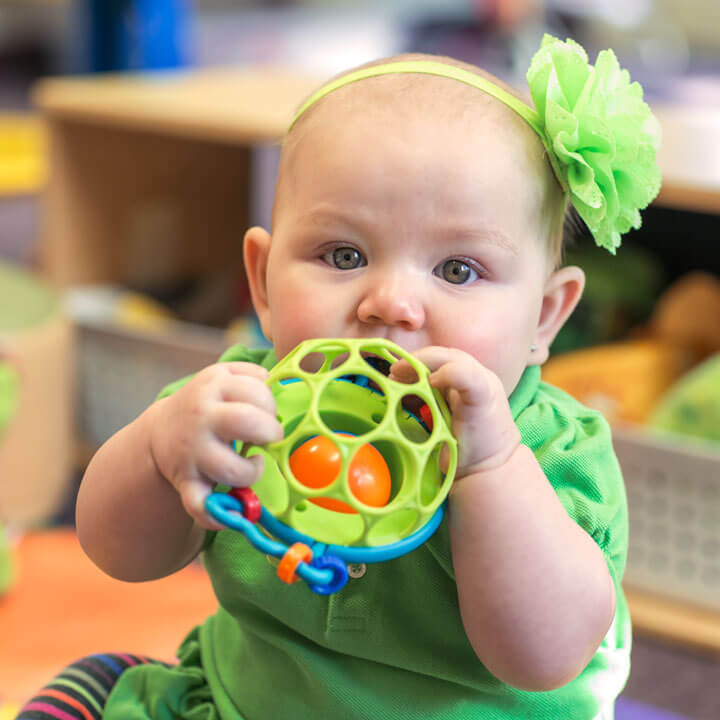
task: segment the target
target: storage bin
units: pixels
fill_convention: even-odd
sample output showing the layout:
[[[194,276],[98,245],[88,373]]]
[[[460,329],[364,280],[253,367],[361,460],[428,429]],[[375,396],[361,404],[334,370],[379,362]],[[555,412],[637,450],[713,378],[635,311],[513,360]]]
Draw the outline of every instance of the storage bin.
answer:
[[[693,605],[720,611],[720,446],[669,435],[663,436],[624,426],[613,431],[615,449],[623,471],[628,497],[630,532],[628,560],[624,583],[628,586]]]
[[[77,356],[76,367],[77,388],[76,411],[76,422],[80,438],[91,452],[118,430],[133,420],[154,401],[159,391],[168,383],[195,372],[215,362],[228,345],[225,332],[219,329],[181,322],[171,322],[158,329],[144,329],[130,328],[109,321],[76,319]]]
[[[46,522],[59,510],[71,478],[73,449],[72,414],[73,381],[72,370],[72,328],[54,292],[35,276],[11,265],[0,263],[0,350],[5,360],[15,369],[18,380],[15,407],[0,439],[0,523],[12,529],[21,529]]]

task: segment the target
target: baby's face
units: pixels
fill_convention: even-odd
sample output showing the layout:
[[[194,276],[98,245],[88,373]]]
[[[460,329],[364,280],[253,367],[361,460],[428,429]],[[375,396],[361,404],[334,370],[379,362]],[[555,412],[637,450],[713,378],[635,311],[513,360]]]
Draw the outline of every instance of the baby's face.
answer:
[[[527,144],[490,112],[471,124],[466,118],[441,124],[427,115],[403,120],[385,112],[376,120],[338,108],[328,108],[307,128],[283,169],[267,266],[267,312],[260,317],[280,359],[302,340],[318,337],[385,337],[411,351],[430,345],[450,346],[468,352],[500,377],[508,394],[513,390],[524,368],[533,361],[531,350],[542,306],[544,284],[551,268],[540,220],[543,202],[539,183],[530,179],[542,150],[535,157]]]

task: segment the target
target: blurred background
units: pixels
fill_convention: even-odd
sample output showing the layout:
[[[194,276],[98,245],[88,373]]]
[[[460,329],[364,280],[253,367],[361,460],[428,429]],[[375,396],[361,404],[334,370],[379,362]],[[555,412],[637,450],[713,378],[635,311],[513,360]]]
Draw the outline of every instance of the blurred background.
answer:
[[[113,582],[95,574],[73,539],[73,507],[81,472],[96,447],[145,408],[166,383],[209,364],[230,344],[266,345],[251,309],[242,266],[242,233],[252,223],[268,226],[281,137],[294,108],[322,79],[360,63],[407,50],[446,54],[479,64],[515,86],[525,88],[524,74],[544,32],[580,41],[593,61],[598,51],[611,46],[660,118],[664,188],[615,259],[581,235],[566,258],[584,268],[588,279],[584,300],[554,345],[543,377],[608,415],[628,487],[631,534],[626,585],[635,627],[633,672],[617,714],[620,720],[680,717],[707,720],[718,717],[720,655],[720,4],[715,0],[454,0],[232,2],[228,0],[0,0],[0,718],[80,652],[95,652],[98,640],[136,643],[101,649],[169,655],[184,632],[214,603],[199,566],[181,590],[151,589],[143,604],[182,594],[190,604],[161,607],[161,616],[126,627],[108,597],[136,603]],[[27,646],[27,627],[54,595],[85,584],[95,604],[78,609],[78,622],[52,645]],[[52,604],[58,623],[68,621],[60,600]]]

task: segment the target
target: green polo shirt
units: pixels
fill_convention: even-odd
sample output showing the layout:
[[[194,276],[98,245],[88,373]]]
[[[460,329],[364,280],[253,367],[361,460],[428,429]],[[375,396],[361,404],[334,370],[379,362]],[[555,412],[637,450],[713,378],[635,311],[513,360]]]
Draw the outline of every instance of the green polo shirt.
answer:
[[[217,720],[291,719],[296,720],[423,720],[487,719],[612,720],[614,701],[628,679],[631,632],[629,616],[620,584],[625,565],[628,531],[625,491],[606,420],[561,391],[540,381],[539,367],[526,369],[509,403],[525,444],[531,448],[569,515],[589,533],[604,553],[617,590],[617,613],[607,636],[584,671],[566,686],[549,692],[523,692],[498,681],[478,660],[465,635],[459,611],[446,521],[426,544],[397,560],[360,567],[343,590],[332,596],[316,595],[302,582],[284,586],[276,577],[274,563],[250,546],[242,534],[228,530],[214,534],[205,551],[205,563],[220,605],[216,614],[191,631],[179,649],[180,665],[170,669],[159,666],[135,667],[125,672],[109,697],[104,716],[109,720],[160,719]],[[274,353],[235,346],[222,355],[221,361],[248,361],[272,368]],[[162,396],[172,393],[184,380],[167,387]]]

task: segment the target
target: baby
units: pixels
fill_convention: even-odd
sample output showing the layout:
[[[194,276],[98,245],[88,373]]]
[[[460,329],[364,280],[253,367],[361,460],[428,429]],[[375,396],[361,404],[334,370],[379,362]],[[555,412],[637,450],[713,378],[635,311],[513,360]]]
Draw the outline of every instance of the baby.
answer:
[[[593,69],[579,45],[546,37],[528,75],[536,113],[514,92],[479,69],[448,58],[408,55],[365,66],[326,85],[300,110],[284,141],[271,230],[253,226],[245,235],[245,262],[253,304],[273,351],[231,348],[218,363],[167,388],[150,408],[101,447],[87,469],[77,502],[77,532],[88,555],[111,576],[136,582],[168,575],[202,552],[221,608],[184,640],[176,667],[149,663],[130,668],[115,682],[104,710],[104,718],[368,718],[497,718],[608,719],[629,672],[630,622],[620,583],[628,547],[625,493],[607,425],[601,416],[539,379],[552,342],[581,297],[585,277],[578,267],[560,267],[564,216],[570,200],[600,244],[615,252],[621,232],[639,224],[639,212],[658,191],[655,125],[639,90],[606,52]],[[288,588],[278,583],[271,563],[238,533],[223,529],[205,510],[205,500],[216,484],[249,487],[263,472],[261,457],[244,458],[233,451],[232,440],[264,444],[282,438],[267,370],[304,339],[385,337],[409,351],[431,370],[430,381],[447,399],[460,457],[446,518],[428,543],[396,560],[356,568],[348,585],[335,596],[314,595],[301,582]],[[391,375],[402,382],[414,379],[407,361],[392,364]]]

